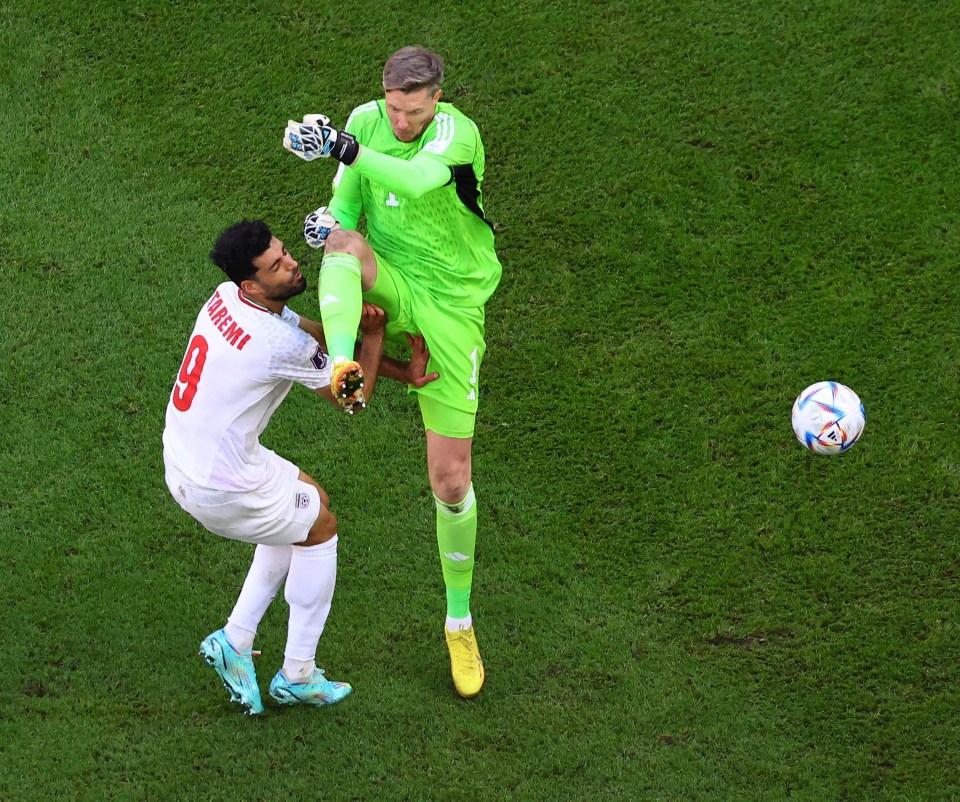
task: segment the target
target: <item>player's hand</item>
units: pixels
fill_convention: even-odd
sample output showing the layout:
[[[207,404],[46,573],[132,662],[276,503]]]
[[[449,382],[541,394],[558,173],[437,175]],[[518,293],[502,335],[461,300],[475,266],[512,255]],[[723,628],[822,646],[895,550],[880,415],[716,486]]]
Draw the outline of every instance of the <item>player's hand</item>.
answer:
[[[321,206],[305,218],[304,229],[304,236],[308,245],[315,249],[323,248],[331,231],[340,227],[339,223],[327,210],[327,206]]]
[[[306,161],[311,161],[316,158],[333,157],[349,166],[355,161],[359,153],[360,147],[355,138],[349,133],[337,129],[329,125],[329,118],[323,115],[310,114],[304,117],[303,122],[288,120],[283,139],[283,147]]]
[[[387,318],[384,310],[376,305],[364,301],[360,323],[360,330],[365,334],[371,334],[382,333],[385,328]]]
[[[329,127],[329,118],[323,115],[312,114],[304,116],[302,124],[289,119],[283,138],[283,147],[306,161],[310,161],[316,158],[329,156],[329,151],[323,152],[326,141],[323,131]]]
[[[321,153],[324,144],[321,131],[330,121],[330,117],[325,117],[321,114],[308,114],[301,124],[292,120],[287,120],[287,125],[283,133],[283,146],[295,156],[298,156],[305,161],[311,161],[319,156],[328,156],[330,153]],[[301,128],[307,130],[301,132]]]
[[[427,364],[429,360],[430,354],[422,334],[415,335],[405,334],[412,351],[411,357],[405,370],[404,383],[420,388],[439,378],[440,374],[436,372],[425,374]]]

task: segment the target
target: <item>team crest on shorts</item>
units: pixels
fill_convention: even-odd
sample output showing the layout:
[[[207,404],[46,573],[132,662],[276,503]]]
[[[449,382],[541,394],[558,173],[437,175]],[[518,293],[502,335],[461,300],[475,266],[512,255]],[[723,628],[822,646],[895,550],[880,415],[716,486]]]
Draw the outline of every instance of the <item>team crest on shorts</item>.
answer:
[[[300,509],[304,509],[310,506],[310,499],[309,494],[305,493],[297,493],[295,503],[296,508]]]

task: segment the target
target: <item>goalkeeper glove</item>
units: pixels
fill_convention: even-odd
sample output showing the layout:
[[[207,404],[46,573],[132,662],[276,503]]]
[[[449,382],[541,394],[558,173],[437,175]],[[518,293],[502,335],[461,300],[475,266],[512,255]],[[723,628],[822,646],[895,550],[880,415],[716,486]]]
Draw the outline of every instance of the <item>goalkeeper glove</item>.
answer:
[[[330,233],[334,228],[339,228],[339,223],[328,211],[326,206],[321,206],[306,217],[304,225],[304,236],[308,245],[315,249],[323,248]]]
[[[348,166],[353,164],[359,153],[360,145],[351,134],[329,126],[329,118],[323,115],[310,114],[305,116],[301,123],[289,119],[284,133],[283,147],[308,162],[318,157],[332,157]]]

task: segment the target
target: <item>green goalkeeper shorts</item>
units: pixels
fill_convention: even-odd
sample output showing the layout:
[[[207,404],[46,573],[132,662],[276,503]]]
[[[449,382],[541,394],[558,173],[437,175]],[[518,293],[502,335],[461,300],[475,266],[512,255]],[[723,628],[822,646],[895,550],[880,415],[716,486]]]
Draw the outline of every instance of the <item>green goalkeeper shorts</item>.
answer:
[[[485,350],[484,331],[484,311],[482,307],[454,307],[438,302],[427,288],[418,285],[377,254],[378,275],[374,286],[362,295],[364,300],[384,308],[388,320],[386,331],[388,339],[405,343],[404,333],[422,334],[430,353],[427,372],[439,372],[440,378],[421,388],[408,390],[417,394],[425,428],[448,437],[473,438],[479,395],[479,370]]]

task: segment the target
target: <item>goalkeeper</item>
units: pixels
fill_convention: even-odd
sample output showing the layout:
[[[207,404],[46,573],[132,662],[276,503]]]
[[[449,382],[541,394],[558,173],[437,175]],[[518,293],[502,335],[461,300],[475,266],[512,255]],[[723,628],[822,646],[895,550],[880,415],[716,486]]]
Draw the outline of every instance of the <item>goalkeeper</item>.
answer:
[[[384,97],[355,108],[342,131],[334,128],[323,115],[308,115],[301,123],[289,122],[283,146],[306,161],[330,156],[339,162],[329,205],[307,215],[304,232],[309,245],[325,248],[319,280],[320,309],[328,348],[334,363],[332,387],[348,412],[363,404],[363,370],[352,357],[364,300],[382,307],[387,315],[387,338],[407,332],[424,337],[431,353],[428,371],[439,372],[440,378],[420,388],[410,388],[417,396],[425,428],[428,474],[436,505],[438,546],[447,599],[446,635],[454,684],[461,697],[476,696],[485,678],[470,610],[478,511],[472,482],[472,447],[479,392],[479,372],[484,353],[484,305],[499,283],[502,269],[495,252],[493,230],[484,217],[481,189],[484,172],[484,150],[476,125],[450,103],[440,102],[443,64],[439,56],[423,47],[406,47],[391,55],[383,70]],[[366,218],[367,239],[356,231],[361,214]]]

